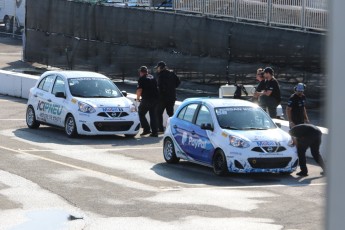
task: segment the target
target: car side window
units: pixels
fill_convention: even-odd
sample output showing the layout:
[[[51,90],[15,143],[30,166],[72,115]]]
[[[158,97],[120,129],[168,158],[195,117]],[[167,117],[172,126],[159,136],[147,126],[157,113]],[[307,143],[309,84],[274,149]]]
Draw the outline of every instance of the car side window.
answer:
[[[194,115],[196,110],[198,106],[198,104],[191,104],[187,106],[183,119],[184,120],[190,122],[194,121],[193,120]]]
[[[212,119],[210,112],[207,107],[203,105],[200,109],[198,115],[196,119],[196,125],[201,126],[201,124],[211,124],[211,125],[213,124]]]
[[[187,108],[187,106],[185,106],[179,113],[177,117],[180,119],[183,119],[185,113]]]
[[[53,75],[49,75],[51,76],[48,76],[41,80],[41,81],[38,86],[39,89],[49,92],[49,90],[51,86],[53,83],[55,76]]]
[[[54,84],[52,91],[52,95],[53,93],[54,95],[58,92],[63,92],[66,96],[65,89],[65,84],[64,80],[60,77],[57,77]]]

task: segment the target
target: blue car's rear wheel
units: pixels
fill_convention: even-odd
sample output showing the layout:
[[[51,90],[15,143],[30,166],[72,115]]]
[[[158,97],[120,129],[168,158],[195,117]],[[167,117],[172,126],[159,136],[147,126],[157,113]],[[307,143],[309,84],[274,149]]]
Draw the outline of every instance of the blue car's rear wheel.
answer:
[[[224,153],[221,149],[217,149],[214,154],[213,159],[212,166],[213,164],[213,170],[216,175],[221,176],[227,175],[229,171],[228,171],[226,158]]]
[[[163,151],[163,155],[166,162],[168,163],[175,164],[179,162],[180,158],[177,157],[175,152],[173,140],[172,142],[171,138],[167,137],[164,141]]]

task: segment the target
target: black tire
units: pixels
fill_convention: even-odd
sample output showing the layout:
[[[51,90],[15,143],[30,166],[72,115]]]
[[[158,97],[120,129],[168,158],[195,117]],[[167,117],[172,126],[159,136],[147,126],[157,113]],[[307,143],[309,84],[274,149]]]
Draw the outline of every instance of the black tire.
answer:
[[[36,129],[39,128],[40,124],[41,123],[36,120],[34,108],[30,105],[27,107],[26,116],[26,123],[28,127],[32,129]]]
[[[73,116],[74,115],[69,114],[66,118],[65,123],[65,132],[68,137],[72,138],[78,136],[77,128],[76,125],[75,120]]]
[[[224,153],[221,149],[217,149],[214,154],[213,159],[212,166],[213,164],[213,170],[216,175],[220,176],[224,176],[228,174],[229,172],[227,167],[227,163],[226,158]]]
[[[125,134],[125,137],[128,138],[133,138],[137,135],[135,134]]]
[[[166,162],[170,164],[175,164],[179,162],[180,158],[177,157],[176,154],[174,147],[174,144],[171,138],[167,137],[164,141],[163,150],[163,155]]]

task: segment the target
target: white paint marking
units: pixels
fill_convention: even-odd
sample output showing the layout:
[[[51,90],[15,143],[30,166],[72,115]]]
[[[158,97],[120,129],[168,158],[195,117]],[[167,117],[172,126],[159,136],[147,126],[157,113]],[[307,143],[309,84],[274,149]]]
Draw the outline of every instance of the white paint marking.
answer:
[[[0,145],[0,149],[3,149],[12,152],[27,155],[32,156],[38,159],[43,160],[61,165],[71,168],[83,171],[89,173],[93,174],[95,176],[100,179],[106,179],[103,177],[106,177],[113,180],[111,181],[122,186],[137,189],[149,191],[153,191],[158,189],[157,188],[144,184],[130,180],[125,179],[112,175],[101,172],[94,170],[78,166],[70,164],[60,161],[51,159],[46,157],[38,156],[37,155],[28,153],[18,150],[11,149]]]
[[[135,150],[145,150],[158,149],[162,149],[162,147],[157,147],[151,146],[153,147],[145,147],[131,148],[133,147],[127,148],[115,148],[115,147],[111,149],[101,149],[103,148],[98,149],[82,150],[84,151],[118,151]],[[20,149],[21,151],[28,152],[54,152],[61,151],[76,152],[80,152],[81,150],[79,149],[71,149],[73,150],[67,149],[39,149],[41,150],[35,149],[30,149],[26,150],[24,149]]]
[[[0,119],[0,121],[24,121],[27,119]]]

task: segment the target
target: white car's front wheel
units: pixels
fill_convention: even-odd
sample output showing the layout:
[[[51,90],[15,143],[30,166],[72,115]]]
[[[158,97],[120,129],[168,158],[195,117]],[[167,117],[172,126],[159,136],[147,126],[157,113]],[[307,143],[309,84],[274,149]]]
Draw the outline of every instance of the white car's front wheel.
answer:
[[[175,164],[179,162],[180,158],[177,157],[175,151],[173,141],[172,142],[171,138],[167,137],[164,141],[163,153],[165,161],[168,163]]]
[[[213,159],[213,163],[212,161],[213,166],[213,170],[215,174],[219,176],[223,176],[227,174],[228,174],[229,171],[228,171],[226,158],[224,153],[221,149],[217,149],[214,154]]]
[[[76,137],[78,135],[76,125],[75,120],[73,116],[74,115],[69,114],[66,119],[65,122],[65,133],[66,133],[68,137],[73,138],[71,137]]]
[[[30,104],[27,108],[26,115],[26,122],[28,127],[32,129],[37,129],[40,125],[40,124],[36,119],[34,109]]]

